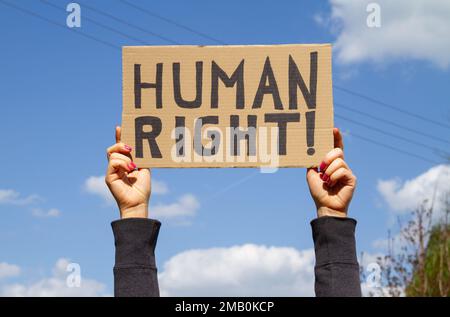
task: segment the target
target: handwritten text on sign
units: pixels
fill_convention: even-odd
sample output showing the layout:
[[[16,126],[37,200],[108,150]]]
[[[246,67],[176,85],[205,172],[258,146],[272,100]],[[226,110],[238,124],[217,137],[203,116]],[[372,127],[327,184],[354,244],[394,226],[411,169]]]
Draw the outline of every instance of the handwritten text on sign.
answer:
[[[333,109],[332,104],[331,45],[275,45],[271,46],[215,46],[207,47],[187,46],[123,47],[123,141],[133,147],[133,157],[138,167],[305,167],[317,165],[323,157],[332,147]]]

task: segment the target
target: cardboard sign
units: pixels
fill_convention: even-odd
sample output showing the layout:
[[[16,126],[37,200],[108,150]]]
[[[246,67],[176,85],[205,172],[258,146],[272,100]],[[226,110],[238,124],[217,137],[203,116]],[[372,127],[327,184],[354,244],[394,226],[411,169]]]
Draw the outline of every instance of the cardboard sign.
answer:
[[[315,167],[333,146],[333,111],[331,67],[331,44],[317,45],[224,46],[163,46],[123,47],[123,102],[122,141],[133,147],[132,155],[137,167]]]

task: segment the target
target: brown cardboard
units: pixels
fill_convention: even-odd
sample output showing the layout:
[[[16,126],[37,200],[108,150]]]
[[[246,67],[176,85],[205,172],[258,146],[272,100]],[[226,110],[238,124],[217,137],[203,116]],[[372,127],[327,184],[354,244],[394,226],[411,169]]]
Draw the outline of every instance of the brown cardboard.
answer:
[[[132,156],[138,167],[303,167],[317,166],[326,153],[333,148],[333,111],[331,65],[331,44],[312,44],[307,45],[211,46],[157,46],[123,47],[123,98],[122,141],[133,147]],[[286,124],[286,142],[278,142],[283,135],[282,127],[277,120],[293,120]],[[231,129],[232,121],[236,126],[236,115],[239,121],[238,129],[244,132],[251,131],[247,136]],[[236,144],[237,136],[241,137],[239,153]],[[195,133],[195,122],[202,128]],[[256,122],[256,127],[248,129],[248,118],[251,126]],[[212,143],[208,131],[216,137]],[[210,117],[199,122],[199,117]],[[309,131],[309,145],[306,139]],[[317,71],[313,71],[316,63]],[[316,83],[314,92],[314,78]]]

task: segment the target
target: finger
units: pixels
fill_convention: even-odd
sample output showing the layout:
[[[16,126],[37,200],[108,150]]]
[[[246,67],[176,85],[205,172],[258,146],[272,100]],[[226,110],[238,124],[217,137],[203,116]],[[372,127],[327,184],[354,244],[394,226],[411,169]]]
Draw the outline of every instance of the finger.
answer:
[[[307,172],[314,172],[318,173],[318,167],[309,167],[311,168],[307,168]]]
[[[121,153],[129,156],[132,149],[130,146],[123,143],[116,143],[108,148],[107,150],[107,154],[108,158],[110,157],[112,153]]]
[[[132,162],[126,162],[125,160],[117,159],[111,159],[108,165],[107,174],[108,175],[110,175],[119,172],[129,172],[133,171],[136,167],[136,165]]]
[[[327,186],[332,187],[336,185],[338,183],[346,184],[352,186],[356,185],[356,178],[353,174],[351,170],[346,168],[339,168],[329,176],[329,178],[327,182]]]
[[[316,193],[323,189],[323,183],[320,177],[321,174],[319,173],[317,169],[313,168],[308,168],[306,172],[306,177],[308,186],[311,193]]]
[[[118,159],[123,160],[128,164],[132,162],[132,159],[130,157],[123,154],[117,152],[113,152],[110,156],[111,161],[113,159]]]
[[[337,128],[333,128],[334,143],[334,147],[336,148],[340,148],[342,150],[344,149],[343,138],[341,133],[339,129]]]
[[[307,178],[319,177],[319,173],[318,168],[314,167],[312,168],[307,168],[307,170],[306,174]]]
[[[116,143],[120,143],[121,141],[121,126],[116,126],[115,133],[115,135]]]
[[[344,160],[342,158],[338,157],[329,164],[329,165],[323,172],[321,178],[325,183],[329,178],[329,176],[339,169],[342,168],[344,168],[348,169],[348,167]]]
[[[331,163],[333,161],[338,158],[344,159],[344,154],[341,148],[337,147],[339,148],[335,148],[329,152],[328,152],[320,165],[320,171],[324,171]]]

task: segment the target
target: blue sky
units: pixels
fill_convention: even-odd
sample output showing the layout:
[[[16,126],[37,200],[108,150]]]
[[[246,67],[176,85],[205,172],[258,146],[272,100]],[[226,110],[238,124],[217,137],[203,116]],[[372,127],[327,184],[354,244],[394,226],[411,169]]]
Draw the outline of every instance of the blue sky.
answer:
[[[83,7],[83,3],[180,43],[212,45],[217,43],[144,13],[118,1],[80,1],[82,27],[73,31],[65,26],[67,13],[37,1],[0,1],[0,30],[2,45],[0,52],[0,73],[2,173],[0,187],[11,198],[0,200],[0,262],[19,267],[21,272],[0,280],[0,288],[15,284],[25,288],[51,276],[56,260],[65,258],[80,264],[83,278],[94,280],[106,287],[101,292],[111,295],[113,287],[112,270],[114,251],[110,222],[118,218],[118,209],[85,187],[89,177],[101,177],[106,167],[105,150],[114,140],[114,127],[121,121],[121,51],[75,33],[81,32],[117,46],[141,44],[92,24],[87,18],[122,31],[152,45],[171,44]],[[381,28],[373,31],[363,24],[367,15],[364,5],[343,5],[341,1],[180,1],[135,1],[138,5],[230,44],[334,43],[333,81],[336,85],[388,103],[406,111],[443,123],[446,127],[408,116],[338,90],[333,91],[336,102],[450,141],[450,100],[449,43],[439,30],[400,43],[394,39],[383,40],[396,11],[385,2]],[[188,193],[193,197],[192,213],[181,220],[164,218],[157,249],[157,258],[161,273],[166,262],[181,252],[194,249],[226,248],[243,245],[285,247],[303,251],[313,247],[309,223],[315,216],[315,209],[307,188],[304,169],[284,169],[272,174],[261,174],[255,169],[155,169],[152,176],[167,187],[167,192],[151,196],[151,206],[179,208],[172,204]],[[379,181],[396,179],[400,188],[393,195],[404,189],[404,180],[414,180],[445,160],[428,149],[398,140],[336,117],[335,124],[345,132],[346,159],[358,178],[358,186],[349,213],[358,220],[357,236],[358,250],[375,253],[374,241],[385,238],[400,207],[396,207],[380,191]],[[336,107],[336,114],[433,147],[449,150],[449,143],[435,141]],[[352,133],[425,157],[428,161],[381,147],[354,137]],[[56,22],[60,27],[3,4],[8,2]],[[423,1],[410,1],[406,12],[423,12],[416,7]],[[438,2],[432,1],[426,15],[439,14]],[[70,1],[50,0],[63,9]],[[346,10],[364,19],[347,19]],[[399,34],[404,40],[413,34]],[[44,216],[51,209],[59,210]]]

